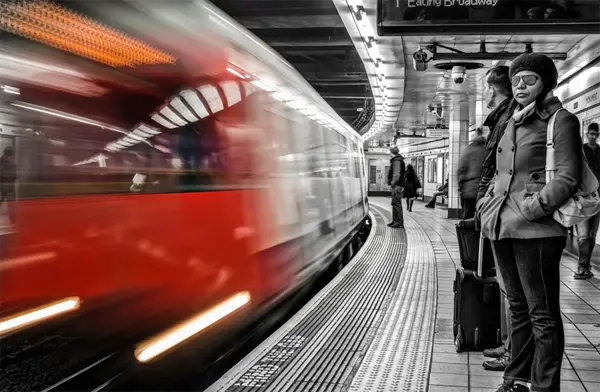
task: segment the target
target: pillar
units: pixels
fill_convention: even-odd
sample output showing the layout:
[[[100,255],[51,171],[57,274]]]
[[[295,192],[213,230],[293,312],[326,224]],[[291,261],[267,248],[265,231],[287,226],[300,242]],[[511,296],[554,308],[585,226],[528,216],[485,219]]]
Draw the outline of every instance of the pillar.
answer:
[[[449,163],[448,168],[449,182],[448,219],[457,219],[461,217],[461,207],[460,198],[458,190],[458,185],[457,172],[458,164],[463,147],[468,144],[469,134],[469,104],[466,99],[458,103],[450,114],[449,133]]]

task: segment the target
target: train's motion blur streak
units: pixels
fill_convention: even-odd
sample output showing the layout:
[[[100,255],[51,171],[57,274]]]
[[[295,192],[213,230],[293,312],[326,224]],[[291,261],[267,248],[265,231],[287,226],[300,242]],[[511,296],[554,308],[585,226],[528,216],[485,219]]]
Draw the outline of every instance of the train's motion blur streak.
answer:
[[[330,265],[341,253],[350,251],[353,236],[368,216],[362,140],[286,61],[211,5],[203,1],[77,1],[49,2],[8,0],[0,4],[0,145],[3,156],[2,189],[4,203],[0,207],[0,336],[7,343],[43,330],[67,328],[100,341],[128,347],[139,363],[157,360],[209,326],[226,329],[228,317],[249,321]]]

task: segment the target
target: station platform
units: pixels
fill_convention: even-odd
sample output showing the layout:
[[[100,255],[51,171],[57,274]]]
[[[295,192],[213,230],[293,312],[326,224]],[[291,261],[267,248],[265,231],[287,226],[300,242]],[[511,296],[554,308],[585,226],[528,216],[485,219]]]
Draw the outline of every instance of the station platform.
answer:
[[[372,234],[355,258],[319,293],[283,326],[214,384],[206,391],[375,391],[446,392],[463,391],[474,392],[495,391],[502,380],[502,372],[486,371],[481,364],[485,359],[480,352],[455,353],[452,335],[453,282],[459,254],[454,221],[448,220],[444,209],[425,209],[423,203],[415,203],[412,213],[405,212],[405,231],[386,227],[391,217],[390,198],[370,198],[373,221]],[[596,277],[586,281],[576,281],[572,277],[577,261],[565,253],[561,266],[562,284],[561,298],[566,339],[566,350],[562,373],[562,392],[600,392],[600,280]]]

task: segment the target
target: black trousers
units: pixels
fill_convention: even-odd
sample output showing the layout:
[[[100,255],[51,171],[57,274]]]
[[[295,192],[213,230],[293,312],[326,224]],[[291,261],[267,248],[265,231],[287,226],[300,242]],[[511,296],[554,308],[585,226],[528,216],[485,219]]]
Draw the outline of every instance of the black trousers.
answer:
[[[494,255],[505,287],[511,314],[511,348],[512,358],[504,373],[504,380],[531,382],[531,392],[554,392],[560,390],[560,378],[561,364],[564,351],[564,332],[560,310],[560,278],[559,265],[566,242],[566,236],[534,239],[505,239],[491,242]]]
[[[464,198],[461,196],[462,215],[462,219],[470,219],[475,217],[475,215],[476,199]]]

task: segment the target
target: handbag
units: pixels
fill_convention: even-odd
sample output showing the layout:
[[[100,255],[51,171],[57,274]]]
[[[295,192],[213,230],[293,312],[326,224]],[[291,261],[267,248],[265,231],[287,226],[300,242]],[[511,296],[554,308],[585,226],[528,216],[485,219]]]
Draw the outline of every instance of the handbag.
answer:
[[[570,227],[583,222],[592,217],[600,213],[600,196],[598,192],[599,184],[596,177],[589,167],[585,155],[582,149],[582,160],[580,168],[580,186],[576,193],[553,213],[553,219],[565,227]],[[555,120],[558,112],[566,109],[558,109],[551,117],[548,124],[547,133],[546,172],[546,183],[550,182],[554,177],[556,171],[554,141],[553,142]]]

